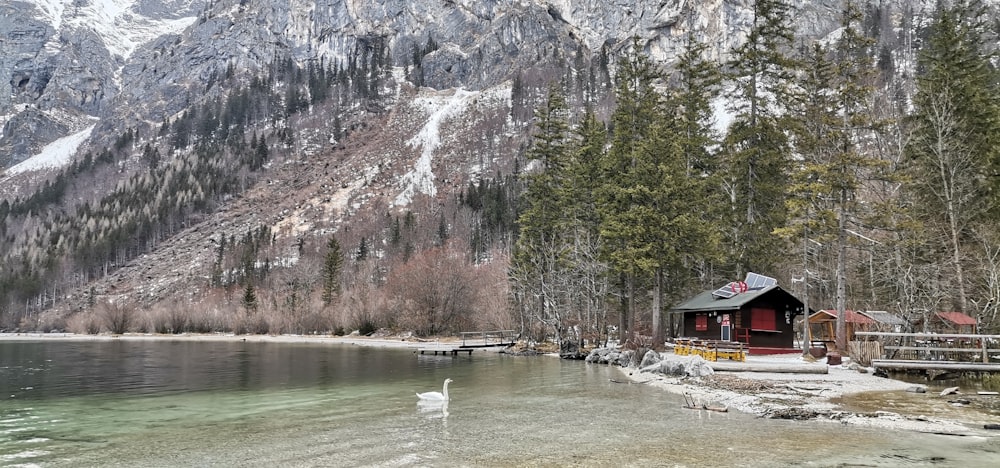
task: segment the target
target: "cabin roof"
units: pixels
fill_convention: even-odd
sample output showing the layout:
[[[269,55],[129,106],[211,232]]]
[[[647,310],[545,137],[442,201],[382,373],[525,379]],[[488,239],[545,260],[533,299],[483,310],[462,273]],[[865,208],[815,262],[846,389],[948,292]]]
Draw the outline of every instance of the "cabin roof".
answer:
[[[935,314],[943,320],[951,323],[957,325],[977,325],[976,319],[960,312],[939,312]]]
[[[908,322],[896,315],[886,311],[859,311],[860,314],[864,315],[881,324],[897,326],[904,326],[908,325]]]
[[[673,307],[670,312],[679,313],[694,311],[708,311],[737,310],[754,300],[769,294],[781,294],[787,296],[799,304],[802,302],[786,291],[777,285],[771,285],[758,289],[753,289],[733,296],[728,298],[722,298],[714,295],[712,290],[705,291],[682,303]]]
[[[873,319],[859,312],[849,310],[845,310],[845,322],[859,324],[870,325],[878,323]],[[810,316],[810,321],[817,319],[822,320],[822,316],[826,316],[833,320],[837,319],[838,313],[836,310],[822,310],[815,313]]]

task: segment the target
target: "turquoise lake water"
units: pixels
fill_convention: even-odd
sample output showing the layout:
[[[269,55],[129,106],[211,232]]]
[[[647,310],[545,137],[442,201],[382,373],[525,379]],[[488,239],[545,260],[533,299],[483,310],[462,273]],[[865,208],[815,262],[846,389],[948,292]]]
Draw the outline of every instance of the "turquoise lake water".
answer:
[[[620,371],[609,367],[546,357],[517,357],[478,351],[469,356],[420,356],[409,350],[331,344],[177,341],[0,341],[0,466],[119,466],[138,467],[217,466],[963,466],[1000,466],[1000,444],[997,440],[866,429],[828,422],[767,420],[740,413],[717,413],[682,409],[682,397],[646,386],[615,383]],[[419,405],[414,393],[441,389],[443,379],[453,378],[448,405]]]

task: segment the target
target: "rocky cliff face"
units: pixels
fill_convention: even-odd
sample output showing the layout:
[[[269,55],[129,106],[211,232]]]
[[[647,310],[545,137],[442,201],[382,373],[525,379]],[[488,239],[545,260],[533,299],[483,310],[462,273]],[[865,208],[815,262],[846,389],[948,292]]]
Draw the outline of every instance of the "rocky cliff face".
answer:
[[[249,72],[257,71],[278,56],[291,56],[301,63],[321,59],[345,62],[358,52],[377,43],[385,46],[392,65],[413,66],[415,52],[433,41],[438,47],[422,58],[420,85],[438,89],[457,87],[480,89],[495,85],[546,59],[567,60],[577,54],[593,58],[604,49],[615,51],[637,35],[655,60],[668,64],[680,51],[679,37],[692,30],[701,41],[712,45],[711,53],[719,59],[743,40],[752,16],[753,0],[665,1],[611,0],[290,0],[18,0],[0,7],[0,31],[3,47],[0,64],[0,167],[8,167],[33,155],[48,142],[76,132],[101,118],[95,136],[141,122],[157,122],[181,112],[227,68]],[[836,29],[841,0],[797,0],[797,30],[805,36],[821,37]],[[891,11],[926,8],[932,3],[885,0],[872,5]]]
[[[4,51],[0,62],[0,90],[0,166],[9,167],[37,153],[46,143],[76,132],[101,118],[94,137],[140,122],[158,122],[184,111],[226,68],[252,72],[260,69],[280,55],[288,55],[301,62],[319,59],[345,62],[359,50],[383,43],[394,66],[413,65],[415,51],[433,41],[439,46],[421,59],[422,85],[438,89],[457,87],[480,89],[499,83],[546,58],[579,54],[593,57],[606,47],[615,50],[634,34],[642,38],[653,58],[668,63],[678,52],[677,36],[692,29],[720,55],[742,40],[752,3],[748,0],[693,2],[679,0],[656,2],[629,0],[606,1],[472,0],[296,0],[288,1],[250,0],[26,0],[0,6]],[[822,35],[835,28],[837,0],[802,2],[801,29],[811,35]]]
[[[36,154],[46,143],[77,132],[93,123],[122,89],[120,71],[137,46],[171,31],[179,31],[192,23],[205,2],[197,0],[25,0],[0,4],[0,97],[0,167],[8,167]]]

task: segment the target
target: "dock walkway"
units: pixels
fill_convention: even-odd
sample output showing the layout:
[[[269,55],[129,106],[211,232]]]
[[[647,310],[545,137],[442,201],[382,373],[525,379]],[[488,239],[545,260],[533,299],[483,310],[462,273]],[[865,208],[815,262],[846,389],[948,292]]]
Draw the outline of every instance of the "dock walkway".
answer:
[[[883,341],[888,341],[893,344],[882,345],[883,356],[871,360],[872,367],[891,370],[916,370],[954,372],[984,372],[991,373],[1000,372],[1000,353],[1000,335],[929,333],[874,332],[855,332],[855,336],[864,337],[876,337]]]
[[[479,348],[500,347],[507,347],[515,344],[517,336],[513,330],[498,330],[492,331],[461,332],[462,342],[460,345],[443,345],[418,349],[417,353],[422,355],[426,354],[435,355],[449,355],[456,356],[460,353],[465,353],[471,356],[472,351]]]
[[[513,330],[496,330],[494,331],[461,332],[462,344],[460,348],[506,347],[514,345],[516,341],[517,336]]]

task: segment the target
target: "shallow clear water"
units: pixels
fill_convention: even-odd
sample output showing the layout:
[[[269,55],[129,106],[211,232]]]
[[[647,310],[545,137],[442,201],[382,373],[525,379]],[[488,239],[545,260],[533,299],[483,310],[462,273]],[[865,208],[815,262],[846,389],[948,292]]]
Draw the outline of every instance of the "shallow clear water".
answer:
[[[896,432],[845,426],[836,423],[764,420],[737,413],[718,413],[681,409],[682,398],[647,386],[613,383],[610,379],[622,379],[615,368],[543,357],[513,357],[485,352],[456,357],[418,356],[409,351],[345,345],[174,341],[0,342],[0,466],[692,466],[1000,466],[1000,445],[997,440]],[[439,389],[444,378],[453,378],[448,406],[419,406],[414,393]]]

